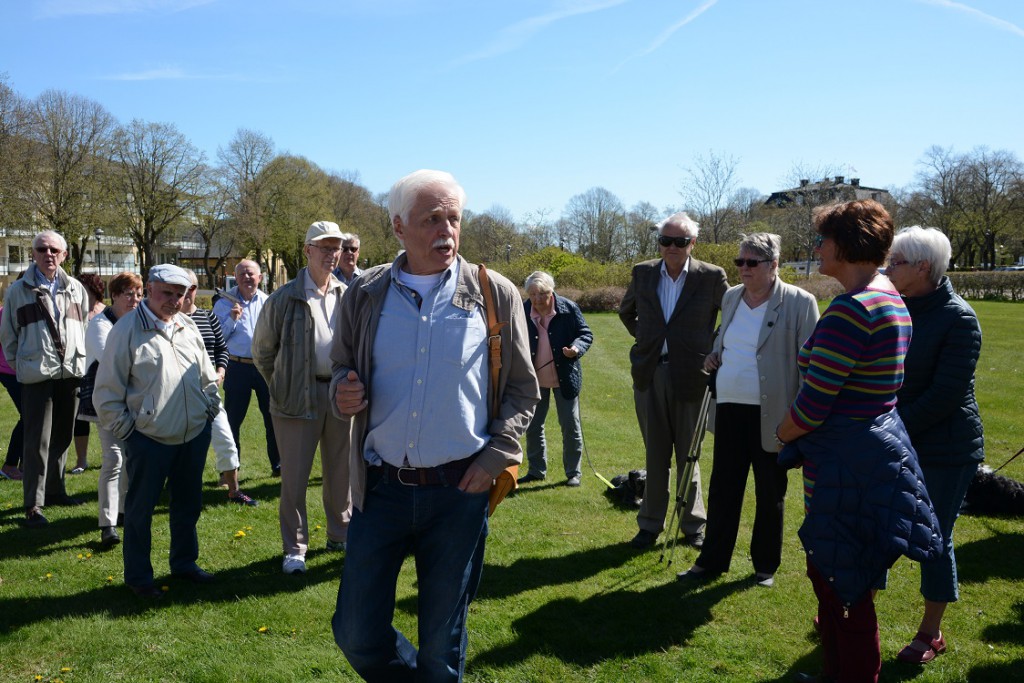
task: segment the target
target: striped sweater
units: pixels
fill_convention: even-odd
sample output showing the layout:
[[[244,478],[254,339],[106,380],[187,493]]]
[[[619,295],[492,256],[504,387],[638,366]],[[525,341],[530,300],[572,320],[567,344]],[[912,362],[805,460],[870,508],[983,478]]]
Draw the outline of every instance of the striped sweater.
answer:
[[[867,288],[837,296],[825,311],[812,334],[801,349],[797,359],[804,381],[791,409],[791,416],[796,425],[806,430],[815,430],[831,413],[862,419],[870,419],[889,411],[896,403],[896,393],[903,381],[905,356],[911,339],[911,318],[902,300],[897,292]]]
[[[227,345],[218,319],[211,311],[197,308],[190,316],[195,323],[203,339],[206,350],[215,369],[227,368],[228,358]]]

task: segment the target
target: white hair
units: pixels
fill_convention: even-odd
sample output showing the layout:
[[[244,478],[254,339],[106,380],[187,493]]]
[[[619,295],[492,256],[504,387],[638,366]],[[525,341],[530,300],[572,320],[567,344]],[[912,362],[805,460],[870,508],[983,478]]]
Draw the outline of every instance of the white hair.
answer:
[[[951,257],[952,249],[948,237],[940,230],[933,227],[909,226],[899,230],[893,240],[889,254],[899,254],[910,263],[928,262],[930,266],[929,278],[933,286],[937,286],[947,269]]]
[[[535,271],[525,278],[524,289],[529,293],[533,287],[539,292],[550,293],[554,291],[555,287],[555,282],[553,277],[545,271]]]
[[[464,207],[466,202],[466,194],[464,190],[450,173],[435,170],[421,169],[404,176],[393,185],[389,193],[388,208],[392,222],[397,215],[405,225],[409,222],[409,215],[419,193],[429,187],[441,186],[453,192],[458,197],[460,209]]]
[[[685,212],[678,212],[669,216],[660,222],[655,226],[659,235],[662,235],[665,228],[671,225],[678,227],[688,233],[690,237],[695,238],[698,236],[699,228],[699,224],[695,221]]]
[[[358,247],[361,243],[358,235],[353,233],[342,233],[341,237],[342,245],[353,244]]]
[[[63,251],[67,252],[68,246],[64,237],[55,231],[51,230],[44,230],[33,237],[33,248],[37,247],[42,238],[48,237],[58,242]]]

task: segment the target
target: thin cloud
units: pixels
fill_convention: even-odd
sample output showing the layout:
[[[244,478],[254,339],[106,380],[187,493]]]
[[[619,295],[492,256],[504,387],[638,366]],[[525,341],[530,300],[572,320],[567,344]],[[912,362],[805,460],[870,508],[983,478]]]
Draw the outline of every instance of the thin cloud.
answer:
[[[242,82],[254,82],[267,79],[259,79],[233,74],[197,73],[189,72],[179,66],[164,66],[151,69],[133,72],[126,72],[102,77],[102,80],[123,81],[179,81],[190,80],[194,81],[207,80]]]
[[[1008,31],[1024,38],[1024,29],[1010,22],[986,13],[964,4],[950,0],[917,0],[922,3],[949,9],[967,14],[997,28]]]
[[[36,7],[35,14],[37,18],[48,19],[81,15],[104,15],[150,13],[175,13],[215,2],[217,0],[41,0]]]
[[[617,71],[628,62],[650,54],[657,50],[665,43],[679,30],[696,19],[713,6],[717,4],[718,0],[707,0],[683,19],[669,27],[658,36],[647,48],[624,60],[613,69],[613,73]]]
[[[527,42],[530,38],[550,25],[564,19],[600,11],[624,4],[630,0],[591,0],[565,3],[564,7],[545,14],[532,17],[508,26],[499,31],[497,38],[489,45],[477,52],[456,60],[455,66],[491,58],[515,50]]]

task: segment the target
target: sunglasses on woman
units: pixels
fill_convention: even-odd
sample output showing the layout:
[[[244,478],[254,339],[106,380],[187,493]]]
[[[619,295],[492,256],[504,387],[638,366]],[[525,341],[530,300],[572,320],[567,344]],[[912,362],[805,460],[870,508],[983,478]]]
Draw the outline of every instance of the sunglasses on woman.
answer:
[[[658,236],[658,242],[661,246],[668,247],[674,244],[678,248],[685,248],[693,241],[693,237],[688,236],[678,237],[673,237],[664,235]]]
[[[738,267],[745,266],[749,268],[755,268],[761,263],[769,262],[772,259],[748,259],[736,258],[733,263]]]

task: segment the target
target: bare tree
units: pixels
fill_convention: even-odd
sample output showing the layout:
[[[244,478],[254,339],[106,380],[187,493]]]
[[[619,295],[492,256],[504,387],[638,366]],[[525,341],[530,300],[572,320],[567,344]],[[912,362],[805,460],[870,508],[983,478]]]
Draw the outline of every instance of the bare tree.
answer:
[[[270,236],[264,214],[266,200],[264,194],[265,184],[270,181],[270,174],[265,173],[267,166],[275,159],[274,143],[269,137],[262,133],[241,127],[225,148],[219,148],[217,154],[223,183],[229,194],[229,211],[237,234],[235,243],[247,252],[256,252],[258,260],[263,261],[263,253]]]
[[[171,124],[149,123],[134,119],[129,125],[119,128],[114,136],[113,157],[116,171],[114,180],[128,232],[141,256],[141,269],[144,280],[150,268],[156,264],[156,247],[189,217],[195,216],[195,206],[199,199],[202,187],[203,154]]]
[[[230,193],[215,169],[204,167],[201,177],[201,189],[192,208],[193,212],[191,222],[195,229],[195,234],[203,244],[203,269],[207,287],[212,288],[217,286],[217,274],[225,265],[228,257],[234,249],[236,232],[232,228],[232,219],[227,211],[231,200]]]
[[[559,223],[560,241],[568,239],[568,244],[560,245],[589,259],[601,262],[615,261],[621,254],[615,246],[625,238],[625,212],[621,201],[612,193],[601,187],[595,187],[570,199]]]
[[[734,208],[730,201],[731,197],[737,186],[736,169],[739,161],[730,155],[719,155],[709,150],[707,156],[698,155],[691,167],[686,168],[687,178],[683,181],[682,188],[679,193],[683,199],[685,207],[701,225],[702,237],[706,242],[708,233],[715,244],[727,240],[729,223],[734,214]]]
[[[45,226],[60,233],[68,242],[72,273],[80,275],[86,248],[95,228],[110,223],[111,199],[104,194],[109,147],[115,121],[102,105],[86,98],[56,90],[46,90],[30,104],[28,126],[30,143],[26,190],[31,208]]]
[[[661,214],[655,206],[648,202],[642,200],[632,207],[626,214],[626,230],[622,260],[629,262],[656,257],[658,253],[656,242],[656,232],[652,229],[659,219]]]

